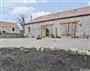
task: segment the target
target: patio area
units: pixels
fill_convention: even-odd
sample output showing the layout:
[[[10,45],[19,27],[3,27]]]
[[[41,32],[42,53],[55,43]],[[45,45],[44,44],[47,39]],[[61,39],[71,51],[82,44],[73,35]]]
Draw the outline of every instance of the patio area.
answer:
[[[38,47],[52,48],[52,49],[56,47],[59,48],[67,49],[70,48],[75,48],[87,50],[90,50],[90,39],[86,39],[76,38],[54,38],[56,39],[52,38],[45,38],[38,40],[34,38],[1,38],[0,41],[0,46],[1,48],[4,47],[2,48],[7,47],[28,47],[29,48],[33,47],[40,48]]]

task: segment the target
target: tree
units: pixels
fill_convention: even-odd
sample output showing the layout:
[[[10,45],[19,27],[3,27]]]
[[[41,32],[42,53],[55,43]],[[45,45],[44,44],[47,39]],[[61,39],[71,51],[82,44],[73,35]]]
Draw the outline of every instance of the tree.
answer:
[[[25,30],[25,26],[24,26],[26,22],[25,20],[25,16],[21,15],[20,15],[18,19],[17,17],[17,22],[21,25],[22,29],[23,30],[20,30],[21,35],[24,36]]]

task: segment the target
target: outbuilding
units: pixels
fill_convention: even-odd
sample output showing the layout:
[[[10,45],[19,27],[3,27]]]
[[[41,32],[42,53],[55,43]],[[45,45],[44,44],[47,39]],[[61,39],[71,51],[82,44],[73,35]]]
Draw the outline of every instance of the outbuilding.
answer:
[[[0,33],[5,34],[20,34],[20,29],[16,23],[10,22],[0,21]]]

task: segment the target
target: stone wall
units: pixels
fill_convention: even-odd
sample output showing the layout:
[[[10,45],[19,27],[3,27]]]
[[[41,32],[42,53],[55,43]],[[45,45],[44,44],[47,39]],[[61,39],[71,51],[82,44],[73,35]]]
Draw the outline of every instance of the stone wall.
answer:
[[[13,31],[13,28],[0,28],[0,32],[3,33],[15,33],[20,34],[20,30],[19,27],[16,27],[16,29],[15,27]]]
[[[26,25],[25,28],[25,36],[32,37],[38,37],[36,36],[41,35],[41,32],[40,27],[41,29],[40,24],[37,23],[37,24]],[[30,26],[30,31],[28,31],[28,29]]]
[[[85,32],[86,35],[90,35],[90,15],[88,16],[84,16],[80,17],[80,21],[81,25],[80,32],[82,36]]]
[[[53,33],[51,33],[55,35],[53,36],[59,35],[57,36],[62,36],[62,33],[64,28],[60,26],[62,25],[61,24],[68,22],[67,23],[69,22],[78,21],[78,26],[79,24],[78,31],[77,35],[79,36],[85,34],[83,33],[90,35],[90,15],[88,16],[75,17],[71,18],[63,19],[50,21],[38,23],[33,24],[29,25],[26,25],[25,28],[25,35],[32,36],[38,37],[36,36],[41,35],[41,30],[42,32],[41,27],[43,25],[48,25],[53,24]],[[29,33],[28,31],[28,27],[31,27],[31,31]]]

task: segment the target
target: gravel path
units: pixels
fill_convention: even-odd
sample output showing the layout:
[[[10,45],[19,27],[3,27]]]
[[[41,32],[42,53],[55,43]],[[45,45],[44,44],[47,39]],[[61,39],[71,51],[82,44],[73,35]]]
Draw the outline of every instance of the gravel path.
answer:
[[[45,47],[54,48],[55,47],[62,48],[66,49],[74,47],[75,48],[83,49],[90,50],[90,39],[81,39],[79,38],[80,39],[75,38],[71,39],[73,38],[65,38],[55,39],[49,38],[45,38],[41,40],[39,40],[32,38],[16,38],[10,39],[12,38],[5,39],[7,38],[3,38],[1,39],[0,40],[0,47]]]

